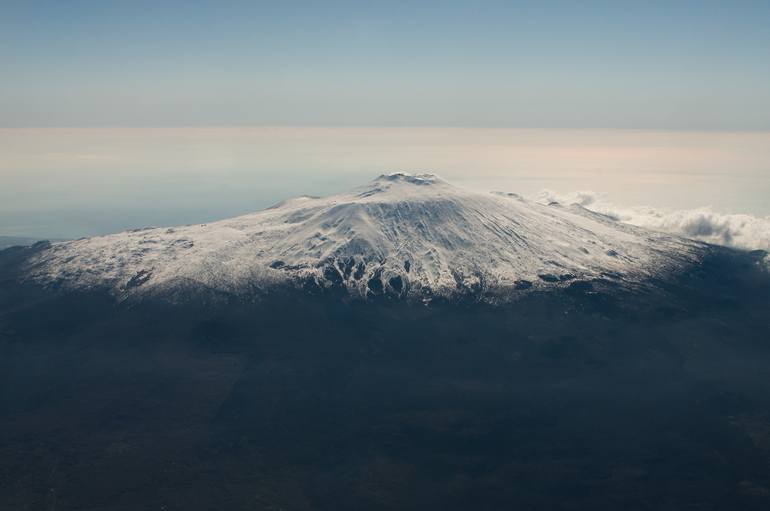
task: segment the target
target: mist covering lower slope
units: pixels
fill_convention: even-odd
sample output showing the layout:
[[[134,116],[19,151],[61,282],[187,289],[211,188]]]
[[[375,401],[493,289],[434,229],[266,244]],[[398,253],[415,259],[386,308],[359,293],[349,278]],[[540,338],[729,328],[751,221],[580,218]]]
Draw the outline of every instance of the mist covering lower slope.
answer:
[[[41,284],[73,289],[105,288],[120,297],[171,294],[195,286],[232,294],[255,293],[282,285],[342,287],[359,297],[383,294],[411,298],[476,293],[491,301],[505,300],[525,289],[561,285],[574,279],[611,278],[634,282],[678,270],[698,260],[705,253],[707,245],[673,236],[626,225],[578,206],[541,205],[514,194],[474,192],[458,188],[430,174],[400,174],[383,175],[370,183],[349,192],[322,198],[298,197],[253,214],[207,224],[168,228],[143,229],[55,244],[33,257],[26,267],[26,277]]]

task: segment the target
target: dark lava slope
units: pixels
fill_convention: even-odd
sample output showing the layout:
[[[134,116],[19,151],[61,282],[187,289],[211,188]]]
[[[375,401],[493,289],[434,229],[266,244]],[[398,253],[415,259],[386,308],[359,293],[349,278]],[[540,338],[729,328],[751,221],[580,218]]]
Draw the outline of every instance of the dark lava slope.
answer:
[[[526,294],[521,300],[499,307],[464,301],[423,306],[385,297],[371,301],[349,300],[338,290],[288,290],[259,301],[208,301],[176,306],[163,302],[119,303],[105,295],[38,288],[17,282],[17,264],[37,248],[0,251],[0,510],[211,510],[564,509],[649,510],[672,509],[769,509],[770,498],[770,280],[750,254],[718,249],[702,264],[669,280],[634,289],[613,286],[611,276],[591,286],[560,287]]]

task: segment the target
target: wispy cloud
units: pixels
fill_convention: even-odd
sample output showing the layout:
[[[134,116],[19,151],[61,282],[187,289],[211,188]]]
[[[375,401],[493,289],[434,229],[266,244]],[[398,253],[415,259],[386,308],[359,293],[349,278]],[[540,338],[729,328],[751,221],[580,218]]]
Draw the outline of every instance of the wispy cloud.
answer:
[[[770,252],[770,217],[760,217],[744,214],[729,214],[717,212],[708,207],[678,210],[657,208],[648,206],[623,206],[612,203],[605,195],[590,191],[579,191],[563,194],[544,189],[534,198],[541,203],[550,203],[555,201],[564,204],[578,204],[590,210],[610,216],[618,221],[647,228],[671,233],[716,244],[750,250],[764,250]]]

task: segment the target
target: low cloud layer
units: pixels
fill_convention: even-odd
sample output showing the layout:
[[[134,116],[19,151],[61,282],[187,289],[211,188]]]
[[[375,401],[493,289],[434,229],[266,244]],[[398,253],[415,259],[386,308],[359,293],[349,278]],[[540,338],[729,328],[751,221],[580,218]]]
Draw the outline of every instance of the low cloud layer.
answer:
[[[538,202],[546,204],[553,202],[564,204],[576,203],[590,210],[607,215],[619,221],[647,228],[671,233],[716,244],[751,250],[764,250],[770,252],[770,217],[759,217],[743,214],[727,214],[716,212],[707,207],[687,210],[671,210],[642,206],[629,207],[616,205],[607,200],[603,195],[589,191],[580,191],[567,194],[561,194],[548,190],[544,190],[535,198]]]

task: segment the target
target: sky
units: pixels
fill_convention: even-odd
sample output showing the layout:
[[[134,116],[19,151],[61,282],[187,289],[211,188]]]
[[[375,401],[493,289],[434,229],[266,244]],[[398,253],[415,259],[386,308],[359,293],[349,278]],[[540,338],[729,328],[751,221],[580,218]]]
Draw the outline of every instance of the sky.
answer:
[[[6,127],[53,126],[244,126],[285,125],[378,126],[427,126],[713,130],[770,130],[770,1],[512,1],[311,1],[82,1],[3,0],[0,4],[0,124]]]
[[[695,231],[706,214],[717,236],[749,239],[736,231],[744,223],[735,213],[752,215],[752,239],[770,240],[770,3],[766,1],[445,1],[441,2],[387,1],[96,1],[0,0],[0,235],[66,238],[108,233],[127,228],[202,222],[249,212],[299,194],[324,195],[348,189],[386,172],[433,172],[461,186],[528,194],[590,197],[593,204],[648,225],[692,220]],[[659,207],[681,212],[676,216],[660,213]]]

